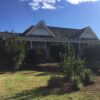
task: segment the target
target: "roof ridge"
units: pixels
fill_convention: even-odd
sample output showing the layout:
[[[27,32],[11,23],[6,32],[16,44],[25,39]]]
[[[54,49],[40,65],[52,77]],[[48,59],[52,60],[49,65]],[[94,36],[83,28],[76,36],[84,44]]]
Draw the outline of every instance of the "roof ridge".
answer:
[[[53,28],[65,29],[77,30],[82,30],[80,29],[70,28],[60,27],[52,26],[48,26],[46,27]]]
[[[34,27],[35,26],[31,25],[22,33],[24,34],[30,30],[30,29]]]

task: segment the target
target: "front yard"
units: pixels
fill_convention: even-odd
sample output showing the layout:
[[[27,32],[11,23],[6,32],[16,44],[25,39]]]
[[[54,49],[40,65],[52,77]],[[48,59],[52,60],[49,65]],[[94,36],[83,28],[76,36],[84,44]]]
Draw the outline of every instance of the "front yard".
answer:
[[[46,88],[48,80],[53,73],[54,75],[54,72],[42,71],[36,71],[29,70],[25,71],[20,71],[13,73],[8,72],[0,74],[0,100],[100,100],[100,76],[96,76],[95,79],[95,84],[89,86],[81,89],[79,92],[65,93],[61,93],[60,90],[56,89],[48,89]]]

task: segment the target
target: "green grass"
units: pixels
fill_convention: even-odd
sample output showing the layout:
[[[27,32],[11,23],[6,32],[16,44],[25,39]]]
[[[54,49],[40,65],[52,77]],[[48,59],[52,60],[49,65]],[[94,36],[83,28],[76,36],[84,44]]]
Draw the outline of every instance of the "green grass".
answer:
[[[95,81],[96,83],[90,86],[83,88],[79,91],[78,92],[66,93],[62,94],[60,90],[56,89],[48,89],[46,88],[48,79],[49,79],[52,74],[53,73],[48,72],[34,71],[20,71],[18,72],[13,73],[7,72],[9,73],[0,74],[0,100],[100,100],[100,76],[96,76]]]

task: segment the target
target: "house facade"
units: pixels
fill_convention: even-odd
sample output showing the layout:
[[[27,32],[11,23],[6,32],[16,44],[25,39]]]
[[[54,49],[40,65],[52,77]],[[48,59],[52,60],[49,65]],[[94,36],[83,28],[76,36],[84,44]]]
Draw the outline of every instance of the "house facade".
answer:
[[[63,46],[67,44],[68,45],[72,44],[74,46],[77,53],[77,54],[82,55],[84,54],[84,50],[88,47],[98,44],[100,44],[99,40],[94,31],[89,27],[88,27],[81,29],[77,29],[65,28],[55,27],[47,26],[44,21],[41,21],[34,26],[33,25],[31,26],[26,30],[23,33],[19,34],[15,34],[19,36],[21,40],[25,40],[26,42],[26,51],[39,47],[40,48],[44,48],[45,52],[46,50],[46,54],[49,58],[51,56],[50,51],[51,53],[50,48],[56,46]],[[11,33],[7,32],[0,32],[0,38],[1,36],[4,40],[10,37],[11,35]]]

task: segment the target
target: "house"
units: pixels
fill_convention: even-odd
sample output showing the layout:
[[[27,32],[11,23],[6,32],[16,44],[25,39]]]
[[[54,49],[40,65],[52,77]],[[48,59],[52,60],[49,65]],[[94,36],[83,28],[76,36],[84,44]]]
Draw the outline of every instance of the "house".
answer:
[[[26,50],[28,50],[33,49],[38,47],[40,48],[44,48],[44,50],[45,50],[48,57],[50,57],[51,53],[50,55],[50,48],[56,46],[62,45],[62,46],[67,44],[68,45],[73,44],[73,47],[74,45],[76,51],[79,55],[83,55],[84,53],[85,48],[86,48],[93,45],[100,44],[99,40],[94,31],[89,27],[84,28],[80,29],[65,28],[55,27],[47,26],[44,21],[40,21],[39,23],[34,26],[31,26],[26,30],[22,33],[20,34],[16,34],[14,35],[18,35],[21,39],[26,41]],[[0,38],[1,36],[4,40],[10,37],[11,35],[11,33],[7,32],[0,32]]]

